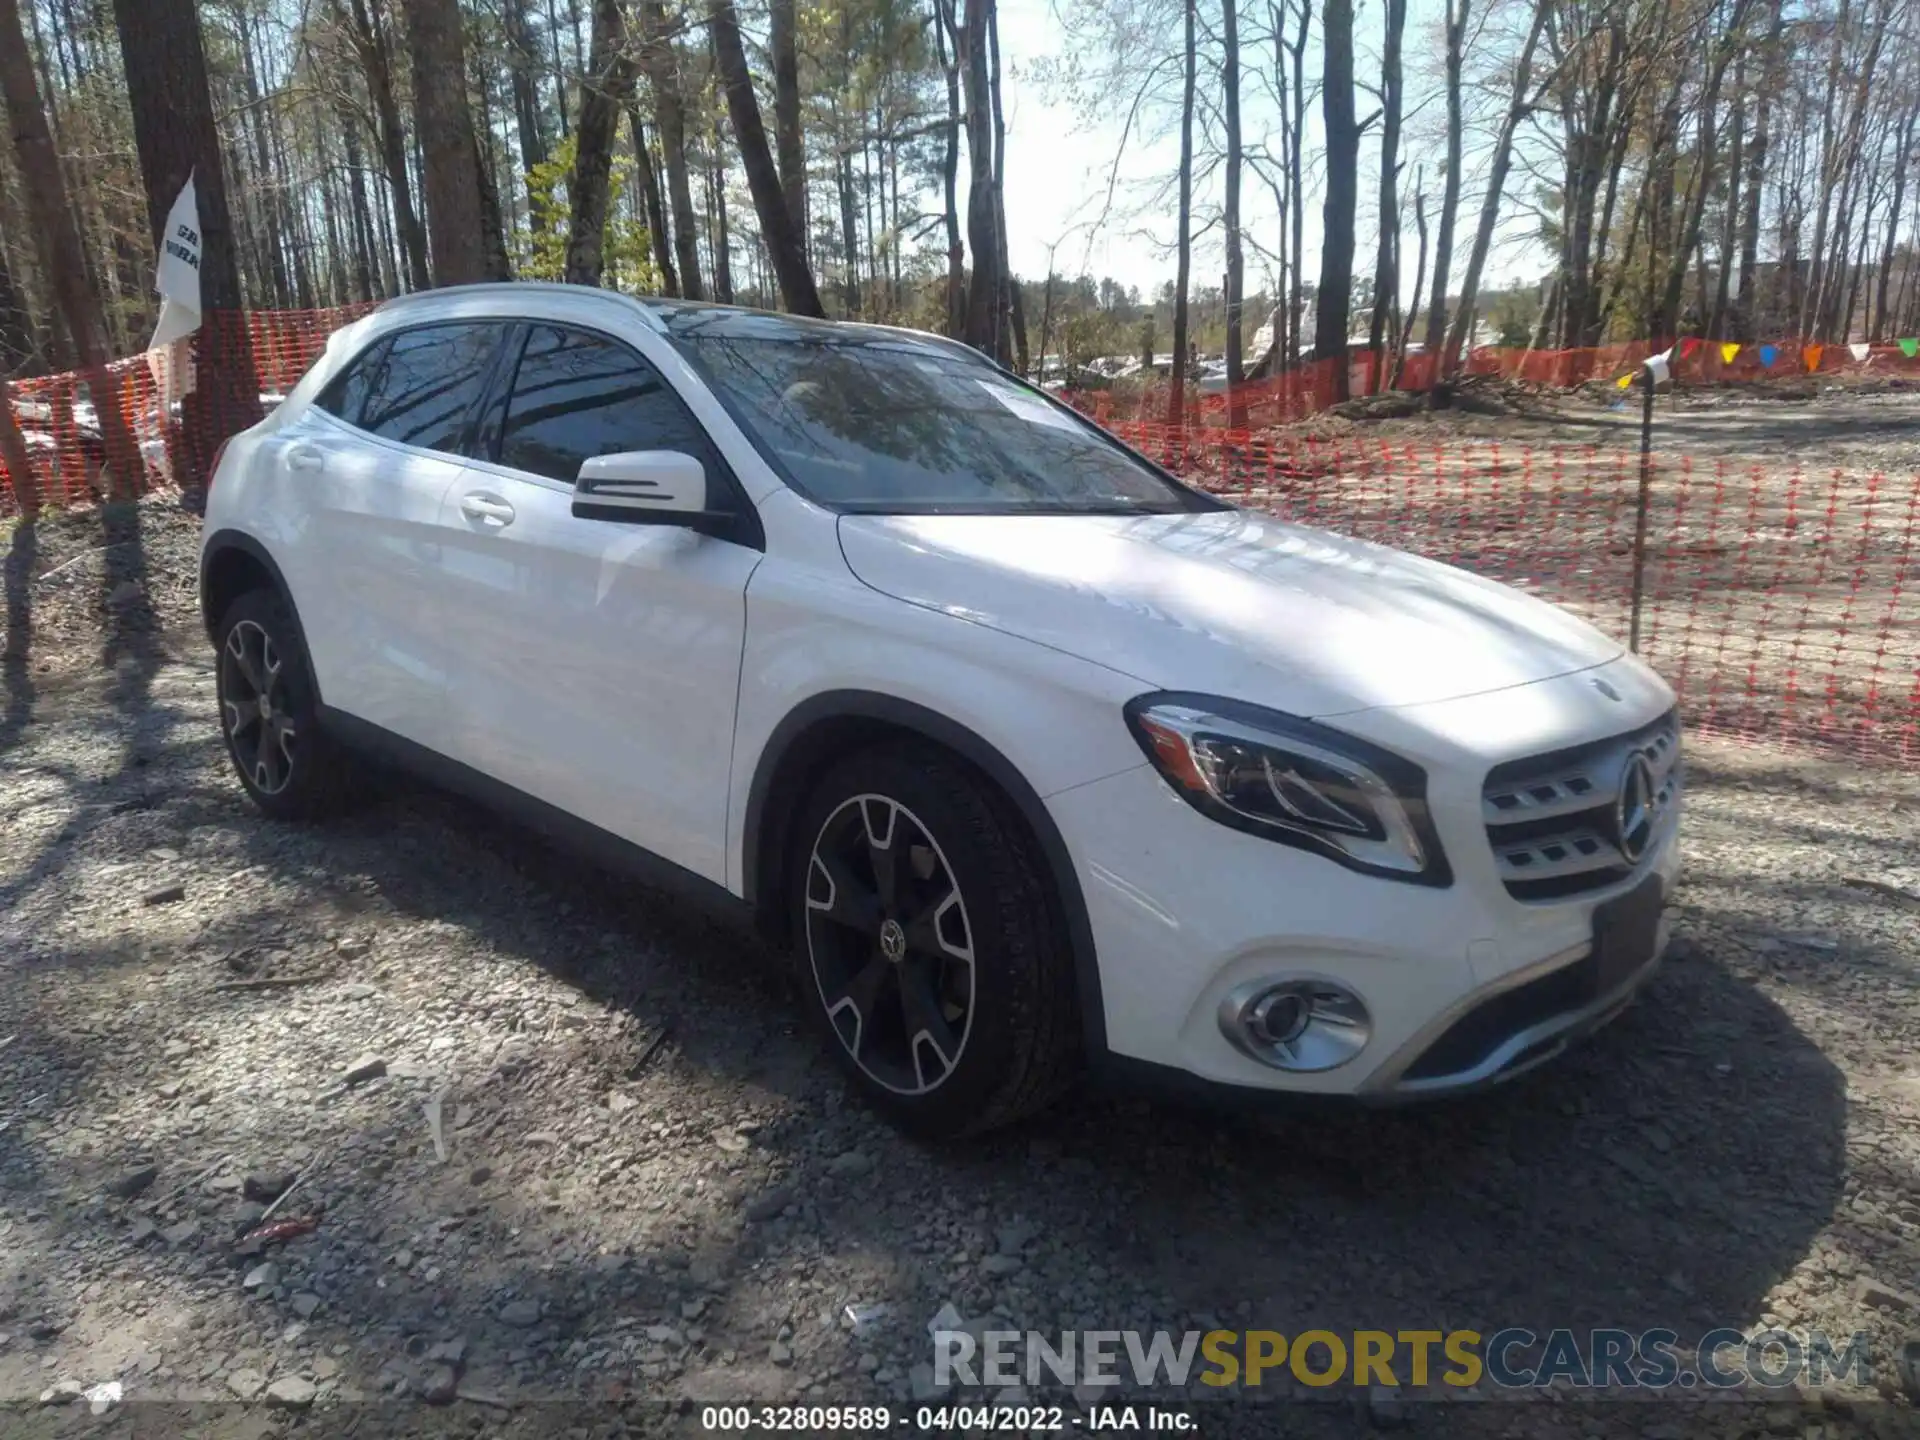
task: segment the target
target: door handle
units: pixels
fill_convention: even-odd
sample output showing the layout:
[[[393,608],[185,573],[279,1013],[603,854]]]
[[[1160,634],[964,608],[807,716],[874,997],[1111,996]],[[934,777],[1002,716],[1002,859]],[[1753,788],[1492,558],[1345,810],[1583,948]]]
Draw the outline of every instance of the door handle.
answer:
[[[460,510],[468,519],[493,528],[503,528],[514,520],[516,512],[511,505],[495,496],[483,493],[471,493],[462,498]]]
[[[296,472],[318,472],[324,470],[326,463],[326,456],[321,450],[307,445],[295,445],[286,451],[286,463],[288,470]]]

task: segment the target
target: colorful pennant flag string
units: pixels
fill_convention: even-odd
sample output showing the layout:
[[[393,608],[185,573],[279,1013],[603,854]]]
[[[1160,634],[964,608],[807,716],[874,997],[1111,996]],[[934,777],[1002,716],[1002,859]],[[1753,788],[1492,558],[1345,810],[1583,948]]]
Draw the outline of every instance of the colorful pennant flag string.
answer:
[[[1667,380],[1670,375],[1670,365],[1672,354],[1671,346],[1668,350],[1648,358],[1645,363],[1645,367],[1649,372],[1653,383],[1658,384]]]
[[[1685,337],[1680,343],[1680,359],[1684,361],[1690,358],[1701,345],[1700,339],[1696,337]]]
[[[1898,342],[1900,350],[1905,357],[1911,359],[1920,353],[1920,337],[1900,338]]]
[[[1819,369],[1824,353],[1824,346],[1820,344],[1810,344],[1802,347],[1802,356],[1807,372],[1813,372]]]
[[[1634,377],[1634,373],[1630,372],[1621,376],[1615,382],[1617,388],[1623,390],[1628,389],[1632,384]]]
[[[1778,347],[1772,344],[1762,344],[1759,350],[1759,357],[1763,367],[1770,369],[1774,364],[1778,356]]]
[[[1723,365],[1731,365],[1742,349],[1741,344],[1734,342],[1726,342],[1718,346]]]
[[[1849,345],[1850,354],[1855,362],[1864,363],[1870,358],[1871,350],[1870,344],[1863,342],[1854,342]]]

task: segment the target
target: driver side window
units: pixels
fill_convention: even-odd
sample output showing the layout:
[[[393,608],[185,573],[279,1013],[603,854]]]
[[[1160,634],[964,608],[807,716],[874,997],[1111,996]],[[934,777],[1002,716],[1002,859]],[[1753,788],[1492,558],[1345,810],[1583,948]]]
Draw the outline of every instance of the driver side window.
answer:
[[[585,459],[625,451],[668,450],[689,454],[703,462],[715,504],[728,494],[729,471],[702,426],[654,367],[627,346],[603,336],[537,323],[529,328],[500,427],[497,455],[500,464],[572,485]]]

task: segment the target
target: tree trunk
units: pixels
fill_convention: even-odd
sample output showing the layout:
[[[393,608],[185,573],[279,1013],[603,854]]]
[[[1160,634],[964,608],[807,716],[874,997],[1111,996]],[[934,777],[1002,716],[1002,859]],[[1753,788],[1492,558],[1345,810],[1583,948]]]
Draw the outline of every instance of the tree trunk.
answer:
[[[0,245],[0,379],[30,372],[38,367],[40,351],[25,300],[15,282],[4,245]]]
[[[1392,374],[1394,383],[1399,384],[1404,359],[1419,317],[1428,255],[1428,230],[1423,182],[1424,170],[1416,170],[1414,207],[1417,238],[1417,258],[1410,305],[1396,339]]]
[[[1001,68],[996,4],[988,4],[987,16],[990,59],[989,92],[991,99],[993,143],[993,193],[1001,310],[995,322],[1011,340],[1011,357],[1017,371],[1024,375],[1027,369],[1028,347],[1024,309],[1008,256],[1008,232],[1004,187],[1006,130],[1002,104]],[[1007,360],[1008,343],[1003,337],[1001,346],[1003,363]]]
[[[1463,155],[1463,116],[1462,75],[1464,40],[1471,0],[1446,0],[1446,96],[1447,108],[1446,169],[1434,243],[1432,280],[1424,343],[1437,368],[1441,366],[1448,319],[1447,303],[1455,225],[1461,186]]]
[[[1732,111],[1726,177],[1728,191],[1724,220],[1725,229],[1714,293],[1706,317],[1705,335],[1714,340],[1724,339],[1732,273],[1736,258],[1743,180],[1745,172],[1745,115],[1748,96],[1745,75],[1745,55],[1736,63],[1735,82],[1736,95]]]
[[[967,230],[972,259],[972,274],[967,296],[964,338],[966,342],[999,361],[1005,362],[1008,339],[1000,323],[1003,296],[999,264],[1000,244],[994,195],[991,98],[989,91],[989,50],[988,15],[995,0],[967,0],[961,47],[962,75],[964,81],[970,175]]]
[[[805,246],[807,235],[807,182],[796,44],[796,0],[770,0],[770,45],[774,91],[775,143],[781,185],[793,231]]]
[[[1886,330],[1890,284],[1906,184],[1907,159],[1913,152],[1916,124],[1920,122],[1920,102],[1909,108],[1898,134],[1893,159],[1893,189],[1885,239],[1878,270],[1876,299],[1873,309],[1872,326],[1867,337],[1870,342],[1880,342]],[[1917,258],[1910,248],[1907,266],[1911,272]]]
[[[668,34],[661,0],[639,0],[644,36],[644,62],[653,90],[657,123],[668,180],[674,245],[678,257],[680,289],[686,299],[704,299],[698,255],[698,232],[693,209],[686,152],[685,109],[679,83],[677,50]]]
[[[661,276],[663,294],[677,297],[680,292],[658,173],[653,163],[639,105],[630,102],[628,109],[629,127],[642,194],[654,263]]]
[[[1237,0],[1222,0],[1223,95],[1225,136],[1224,225],[1224,298],[1226,310],[1225,374],[1228,396],[1228,428],[1237,430],[1245,427],[1246,419],[1241,389],[1244,378],[1243,303],[1244,264],[1241,228],[1242,139],[1240,105],[1240,60]],[[1402,4],[1402,0],[1389,0],[1390,5]]]
[[[1339,400],[1348,396],[1347,350],[1354,250],[1359,133],[1354,110],[1352,0],[1328,0],[1323,13],[1324,56],[1322,102],[1326,165],[1321,272],[1316,302],[1315,360],[1321,362],[1334,361],[1333,393]]]
[[[9,382],[4,373],[0,371],[0,467],[4,467],[20,521],[29,525],[38,518],[42,507],[41,490],[30,451],[18,426],[12,402]],[[24,620],[18,601],[9,594],[10,620],[17,625]],[[6,656],[9,663],[18,662],[24,665],[25,655],[15,653],[10,646]],[[11,542],[15,548],[23,542],[17,532]]]
[[[569,187],[570,215],[564,275],[568,283],[599,286],[604,272],[606,228],[610,200],[612,151],[620,113],[632,93],[634,66],[627,50],[625,28],[619,0],[593,0],[591,55],[583,82],[576,132],[575,162]]]
[[[1181,141],[1177,212],[1177,258],[1173,318],[1173,349],[1168,407],[1168,424],[1183,427],[1185,419],[1185,385],[1188,363],[1189,289],[1191,261],[1191,213],[1194,109],[1197,83],[1197,69],[1195,0],[1183,0],[1184,89],[1181,116]]]
[[[336,112],[343,142],[349,194],[351,243],[354,250],[351,260],[355,299],[362,301],[374,300],[381,293],[380,274],[377,264],[379,246],[372,218],[365,177],[363,156],[353,115],[342,105]]]
[[[508,61],[515,118],[523,174],[530,174],[549,159],[549,151],[540,118],[532,35],[526,17],[525,0],[503,0],[502,14],[509,57]],[[530,212],[530,225],[537,230],[545,223],[541,217]]]
[[[1782,0],[1771,0],[1769,29],[1757,93],[1756,117],[1753,141],[1748,160],[1745,187],[1745,215],[1740,238],[1740,283],[1737,300],[1744,339],[1753,337],[1758,320],[1755,312],[1759,302],[1757,271],[1762,194],[1769,160],[1769,127],[1771,103],[1776,79],[1781,70],[1780,48],[1784,28]]]
[[[194,487],[209,480],[214,453],[226,438],[260,420],[259,383],[244,316],[219,144],[200,29],[193,0],[115,0],[115,12],[146,196],[149,231],[157,253],[167,242],[166,223],[172,206],[191,175],[195,183],[201,252],[199,274],[202,326],[195,338],[196,387],[185,397],[175,483]]]
[[[946,81],[947,107],[942,164],[944,219],[948,260],[946,294],[947,334],[958,339],[965,333],[965,254],[957,208],[957,179],[960,131],[962,122],[958,57],[960,41],[952,0],[935,0],[934,28],[938,55]]]
[[[1468,319],[1477,304],[1479,286],[1492,242],[1511,161],[1512,146],[1517,129],[1531,109],[1529,94],[1533,58],[1545,25],[1551,0],[1537,0],[1529,34],[1513,72],[1509,104],[1493,147],[1487,186],[1472,247],[1462,282],[1460,305],[1446,343],[1445,352],[1434,359],[1436,377],[1458,373],[1466,352]]]
[[[786,309],[794,313],[818,317],[825,316],[799,236],[791,222],[779,176],[768,142],[747,65],[732,0],[712,0],[710,12],[715,57],[726,92],[728,112],[760,226]]]
[[[1303,145],[1307,93],[1304,81],[1304,57],[1313,6],[1312,0],[1298,0],[1297,27],[1290,53],[1292,62],[1292,82],[1291,86],[1292,122],[1289,138],[1288,174],[1291,191],[1289,210],[1291,218],[1290,252],[1289,341],[1285,364],[1290,369],[1298,364],[1302,347],[1304,315],[1304,192]]]
[[[479,153],[465,86],[464,40],[459,0],[403,0],[414,84],[414,110],[423,163],[423,184],[429,228],[429,253],[434,284],[443,286],[506,278],[489,254]]]
[[[843,301],[848,319],[860,319],[862,315],[861,291],[859,282],[858,243],[854,193],[854,180],[850,154],[843,148],[836,157],[836,177],[840,211],[844,262]]]
[[[414,206],[405,153],[405,137],[392,78],[391,49],[377,10],[368,10],[368,0],[351,0],[352,37],[364,70],[377,121],[376,138],[388,180],[395,225],[408,270],[409,287],[417,291],[430,286],[425,233]]]
[[[710,206],[713,222],[712,250],[715,300],[723,304],[734,304],[735,296],[732,274],[731,242],[726,194],[727,170],[721,116],[714,115],[712,136],[713,142],[710,176]]]
[[[17,164],[43,276],[50,288],[81,367],[101,372],[110,357],[103,313],[87,267],[86,258],[20,23],[17,0],[0,0],[0,80]],[[118,389],[96,382],[96,407],[112,472],[110,479],[114,494],[137,494],[145,473],[119,400]]]
[[[1406,13],[1406,0],[1386,0],[1384,45],[1382,55],[1382,129],[1378,203],[1379,228],[1368,344],[1377,366],[1376,388],[1387,388],[1385,344],[1390,337],[1389,316],[1399,294],[1399,254],[1398,150],[1402,120],[1403,71],[1401,52]]]
[[[1657,338],[1670,339],[1678,334],[1680,305],[1688,264],[1696,246],[1715,169],[1717,109],[1720,91],[1728,65],[1744,44],[1745,17],[1752,0],[1735,0],[1722,42],[1708,62],[1708,73],[1700,100],[1699,141],[1692,182],[1678,236],[1674,240],[1665,286],[1650,333]]]

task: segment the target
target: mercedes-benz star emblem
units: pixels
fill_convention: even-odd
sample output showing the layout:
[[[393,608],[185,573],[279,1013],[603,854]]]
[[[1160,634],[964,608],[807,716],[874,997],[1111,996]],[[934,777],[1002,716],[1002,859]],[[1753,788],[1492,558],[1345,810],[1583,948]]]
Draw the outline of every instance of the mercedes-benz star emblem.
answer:
[[[1614,815],[1617,846],[1628,864],[1636,863],[1644,854],[1651,840],[1657,818],[1657,787],[1651,761],[1644,751],[1635,751],[1627,760],[1621,776]]]
[[[889,918],[883,922],[879,937],[881,950],[886,959],[896,963],[903,959],[906,952],[906,939],[903,928],[897,920]]]

